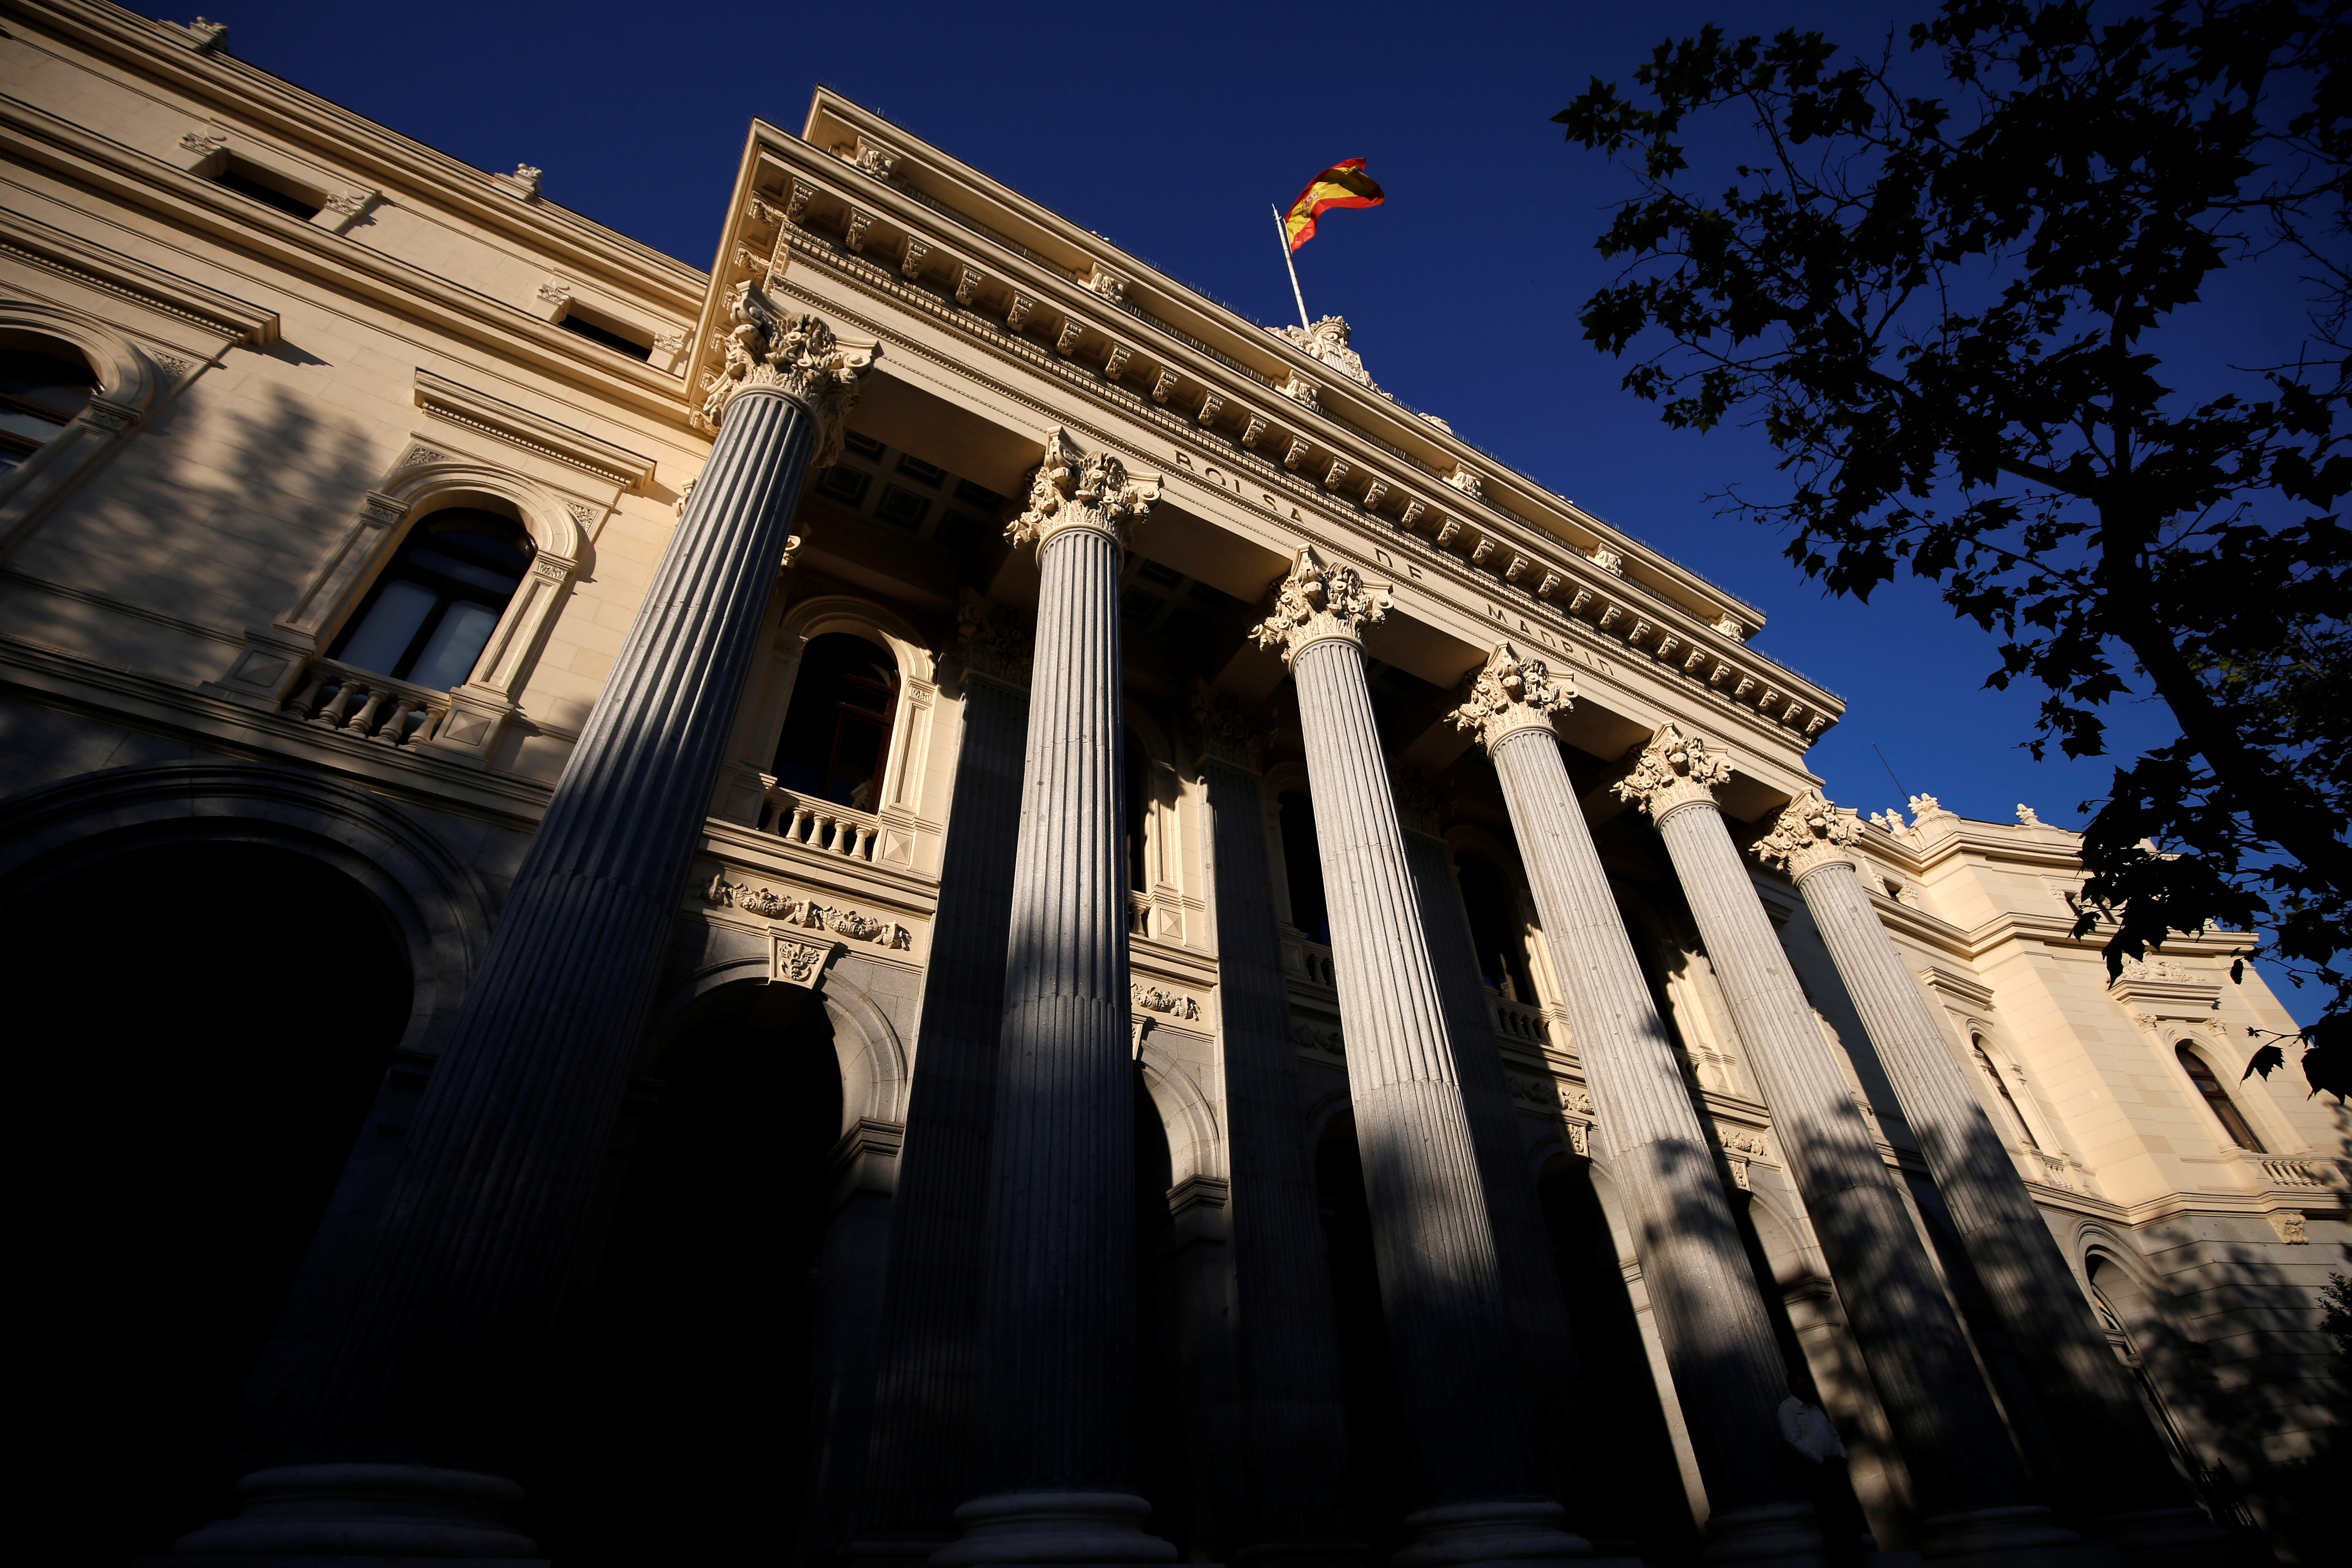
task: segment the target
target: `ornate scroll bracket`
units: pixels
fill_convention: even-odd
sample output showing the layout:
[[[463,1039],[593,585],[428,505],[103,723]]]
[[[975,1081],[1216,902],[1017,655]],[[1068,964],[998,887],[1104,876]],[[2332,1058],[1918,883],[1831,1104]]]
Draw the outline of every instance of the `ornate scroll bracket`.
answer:
[[[1680,806],[1703,801],[1712,803],[1714,788],[1729,779],[1733,770],[1730,760],[1697,735],[1685,736],[1677,726],[1670,722],[1661,725],[1636,761],[1633,773],[1612,786],[1618,798],[1636,803],[1655,821]]]
[[[1555,674],[1546,661],[1525,654],[1507,639],[1496,645],[1486,663],[1470,682],[1465,701],[1447,715],[1458,730],[1475,730],[1489,754],[1506,737],[1528,729],[1549,731],[1551,715],[1572,707],[1576,694],[1566,674]]]
[[[1260,769],[1260,748],[1269,738],[1269,725],[1237,698],[1196,679],[1192,687],[1192,710],[1199,746],[1203,756],[1223,761],[1255,773]]]
[[[1300,651],[1316,641],[1335,637],[1360,643],[1360,627],[1382,622],[1393,599],[1387,586],[1370,584],[1350,566],[1327,563],[1311,546],[1300,546],[1289,574],[1275,584],[1276,599],[1274,613],[1252,629],[1260,648],[1280,648],[1286,662],[1294,662]]]
[[[1794,881],[1821,867],[1832,864],[1856,864],[1851,847],[1860,836],[1854,814],[1838,808],[1817,789],[1809,789],[1791,801],[1754,850],[1767,863],[1781,867]]]
[[[1132,528],[1145,519],[1160,498],[1164,481],[1157,476],[1130,480],[1123,462],[1108,453],[1085,453],[1064,428],[1057,426],[1048,434],[1042,461],[1031,481],[1027,510],[1007,525],[1006,537],[1016,546],[1034,544],[1041,550],[1052,537],[1068,528],[1087,528],[1101,532],[1124,549]]]
[[[728,328],[722,339],[725,363],[705,381],[705,399],[694,420],[699,428],[716,431],[734,396],[755,388],[774,388],[799,403],[818,421],[819,437],[812,467],[824,468],[839,455],[844,420],[856,400],[857,384],[881,354],[880,344],[842,344],[824,320],[813,314],[785,314],[748,280],[734,285],[728,297]]]

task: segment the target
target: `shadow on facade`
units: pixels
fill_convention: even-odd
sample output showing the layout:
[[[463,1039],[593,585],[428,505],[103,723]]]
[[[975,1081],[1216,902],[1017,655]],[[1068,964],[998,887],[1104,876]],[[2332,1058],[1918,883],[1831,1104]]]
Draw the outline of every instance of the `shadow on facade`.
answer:
[[[27,1489],[74,1521],[75,1558],[110,1563],[167,1550],[179,1534],[225,1512],[233,1468],[223,1438],[349,1163],[410,1014],[411,976],[400,932],[374,897],[345,874],[292,849],[246,841],[156,843],[128,850],[16,895],[0,912],[0,946],[14,977],[15,1043],[26,1114],[18,1120],[23,1221],[31,1245],[22,1342],[41,1350],[20,1363],[31,1446]]]

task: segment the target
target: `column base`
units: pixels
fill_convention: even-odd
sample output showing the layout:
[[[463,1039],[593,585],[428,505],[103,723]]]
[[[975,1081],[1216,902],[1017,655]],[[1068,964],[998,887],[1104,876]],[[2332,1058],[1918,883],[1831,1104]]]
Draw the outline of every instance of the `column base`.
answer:
[[[1234,1562],[1242,1568],[1366,1568],[1369,1548],[1361,1542],[1342,1538],[1301,1538],[1269,1541],[1240,1548],[1234,1553]]]
[[[1698,1561],[1713,1568],[1827,1568],[1828,1560],[1815,1512],[1810,1503],[1793,1502],[1712,1514],[1706,1524],[1707,1542],[1698,1554]]]
[[[1539,1499],[1507,1499],[1448,1505],[1411,1514],[1402,1521],[1409,1543],[1389,1559],[1393,1568],[1504,1568],[1553,1564],[1570,1559],[1586,1564],[1593,1562],[1591,1542],[1564,1530],[1564,1512],[1558,1503]]]
[[[1921,1550],[1922,1560],[1937,1568],[2118,1568],[2117,1557],[2109,1548],[2086,1543],[2079,1535],[2054,1523],[2050,1510],[2040,1505],[1980,1509],[1965,1513],[1930,1517],[1923,1522]]]
[[[1177,1555],[1173,1544],[1146,1533],[1141,1525],[1151,1510],[1146,1500],[1130,1494],[1080,1492],[1011,1493],[976,1500],[959,1508],[953,1516],[963,1532],[961,1539],[937,1551],[929,1560],[931,1568],[1088,1568],[1172,1563]]]
[[[540,1563],[534,1542],[503,1523],[506,1510],[522,1500],[522,1488],[502,1477],[409,1465],[348,1463],[288,1467],[253,1472],[236,1484],[240,1513],[183,1536],[163,1562],[190,1568],[234,1560],[265,1559],[280,1565],[299,1559],[429,1560],[445,1564],[452,1562]]]
[[[2125,1568],[2270,1568],[2276,1561],[2267,1545],[2257,1534],[2215,1524],[2200,1507],[2187,1506],[2110,1515],[2093,1520],[2089,1526],[2095,1544],[2114,1549]]]

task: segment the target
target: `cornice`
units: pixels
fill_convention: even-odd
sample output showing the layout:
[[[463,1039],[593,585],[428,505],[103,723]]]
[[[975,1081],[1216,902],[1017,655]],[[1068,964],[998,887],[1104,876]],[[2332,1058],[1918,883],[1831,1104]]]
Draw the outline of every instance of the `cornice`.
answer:
[[[0,253],[12,254],[33,265],[219,335],[236,344],[258,350],[276,343],[278,328],[278,313],[204,286],[14,211],[0,208]]]
[[[639,490],[654,477],[656,461],[489,396],[420,367],[415,370],[415,401],[425,412],[557,460],[626,490]]]

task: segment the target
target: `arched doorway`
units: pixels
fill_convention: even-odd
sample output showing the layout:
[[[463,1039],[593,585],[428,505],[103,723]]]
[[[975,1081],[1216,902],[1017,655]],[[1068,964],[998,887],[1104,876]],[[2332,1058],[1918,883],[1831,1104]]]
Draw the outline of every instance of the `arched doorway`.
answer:
[[[549,1556],[581,1567],[665,1561],[783,1561],[792,1552],[812,1461],[812,1331],[827,1212],[826,1167],[841,1130],[842,1090],[830,1020],[815,992],[750,980],[710,990],[689,1008],[622,1118],[604,1222],[582,1248],[579,1293],[559,1329],[540,1406],[546,1417],[520,1478],[530,1497],[529,1528]]]
[[[109,1563],[167,1550],[176,1535],[227,1511],[228,1427],[379,1093],[412,1008],[407,946],[385,908],[352,877],[291,847],[223,839],[145,845],[0,898],[0,947],[14,980],[12,1031],[19,1073],[18,1194],[33,1260],[18,1300],[41,1353],[21,1363],[37,1433],[28,1488],[76,1522],[79,1555]]]

